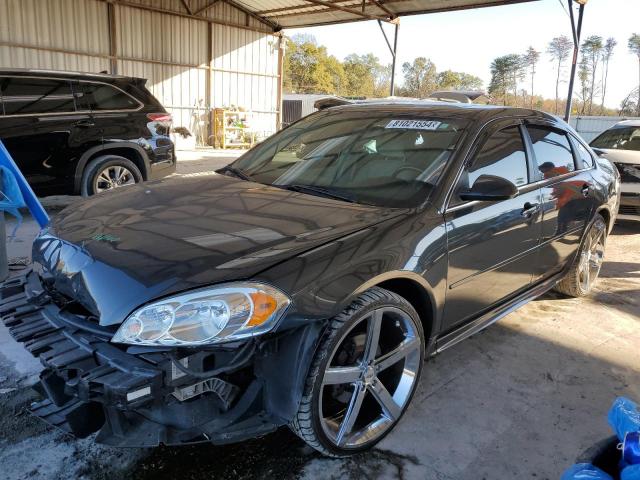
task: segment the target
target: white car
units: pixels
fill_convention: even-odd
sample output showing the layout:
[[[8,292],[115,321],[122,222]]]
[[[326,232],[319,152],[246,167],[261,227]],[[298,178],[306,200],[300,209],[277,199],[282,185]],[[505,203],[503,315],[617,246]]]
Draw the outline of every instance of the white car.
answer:
[[[633,220],[640,220],[640,120],[626,120],[616,124],[596,137],[590,144],[596,153],[609,160],[617,167],[621,177],[621,199],[618,219]]]

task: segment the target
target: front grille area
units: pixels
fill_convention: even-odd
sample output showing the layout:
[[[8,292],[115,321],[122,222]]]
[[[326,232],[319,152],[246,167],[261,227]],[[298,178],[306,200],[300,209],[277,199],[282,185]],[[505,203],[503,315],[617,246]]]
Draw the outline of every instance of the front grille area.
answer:
[[[14,339],[23,344],[30,353],[40,359],[45,368],[40,375],[41,385],[47,398],[33,405],[32,412],[55,427],[82,437],[86,436],[100,428],[105,421],[101,405],[130,409],[147,404],[162,387],[162,370],[153,365],[123,351],[101,336],[102,332],[93,332],[81,324],[85,321],[80,318],[73,320],[71,315],[66,316],[47,294],[38,276],[31,272],[24,276],[11,279],[0,286],[0,317]],[[148,394],[143,397],[130,398],[130,392],[142,391]]]
[[[621,205],[619,209],[619,214],[622,215],[629,215],[640,216],[640,206],[626,205]]]
[[[619,172],[621,176],[621,181],[624,183],[640,183],[640,165],[635,165],[619,163],[614,163]]]

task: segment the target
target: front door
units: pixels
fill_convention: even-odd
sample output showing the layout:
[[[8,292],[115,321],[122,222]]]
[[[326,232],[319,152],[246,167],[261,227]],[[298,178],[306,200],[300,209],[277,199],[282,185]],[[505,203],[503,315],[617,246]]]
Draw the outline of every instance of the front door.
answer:
[[[529,183],[532,176],[531,164],[528,160],[520,125],[507,125],[501,124],[485,133],[471,160],[464,168],[445,214],[449,254],[448,285],[444,315],[444,328],[449,329],[458,326],[513,294],[529,286],[532,280],[533,266],[536,262],[540,233],[540,190]],[[492,202],[482,201],[462,202],[455,192],[470,188],[478,177],[484,174],[504,177],[516,185],[520,193],[513,199]]]

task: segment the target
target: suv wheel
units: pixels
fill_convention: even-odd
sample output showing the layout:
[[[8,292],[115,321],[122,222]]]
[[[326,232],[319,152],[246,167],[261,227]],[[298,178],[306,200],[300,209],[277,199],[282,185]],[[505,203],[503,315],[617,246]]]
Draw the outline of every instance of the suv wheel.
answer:
[[[136,165],[130,160],[126,158],[114,155],[105,155],[93,159],[85,169],[83,176],[81,187],[81,191],[82,195],[87,196],[121,187],[127,185],[132,185],[142,181],[142,175]]]
[[[599,274],[604,257],[607,233],[607,226],[604,218],[597,213],[591,226],[587,232],[571,268],[565,277],[555,286],[555,290],[566,295],[573,297],[581,297],[589,294]]]
[[[291,424],[292,430],[313,448],[328,456],[340,457],[350,455],[370,448],[390,432],[407,409],[419,380],[424,356],[424,336],[419,316],[409,302],[393,292],[376,287],[365,292],[340,314],[331,320],[313,361],[298,411]]]

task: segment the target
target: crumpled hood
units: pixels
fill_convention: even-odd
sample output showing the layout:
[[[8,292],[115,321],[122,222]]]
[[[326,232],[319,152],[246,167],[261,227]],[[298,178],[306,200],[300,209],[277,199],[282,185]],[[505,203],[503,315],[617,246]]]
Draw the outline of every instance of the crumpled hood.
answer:
[[[133,186],[93,197],[70,207],[57,216],[53,224],[35,240],[33,250],[33,261],[41,265],[44,272],[53,276],[55,289],[80,303],[99,318],[101,325],[119,324],[137,307],[164,295],[222,282],[248,278],[281,261],[395,215],[397,211],[343,202],[289,191],[219,175],[185,179],[170,179]]]

